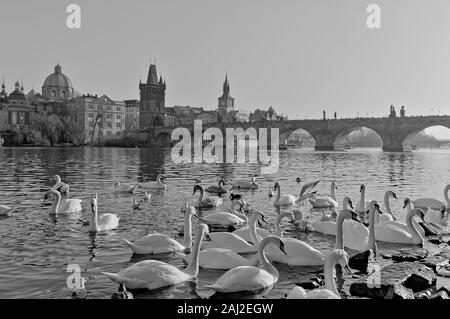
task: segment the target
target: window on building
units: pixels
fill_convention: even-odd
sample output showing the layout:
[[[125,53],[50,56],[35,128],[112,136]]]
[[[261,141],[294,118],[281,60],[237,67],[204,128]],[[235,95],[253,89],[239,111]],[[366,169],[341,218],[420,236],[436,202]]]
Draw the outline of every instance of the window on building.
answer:
[[[51,95],[52,97],[56,97],[56,91],[54,90],[52,90]]]
[[[119,114],[117,114],[116,116],[116,120],[117,118],[118,120],[122,119],[121,115]]]
[[[107,136],[111,136],[112,134],[112,132],[108,130],[107,132]]]
[[[90,109],[94,109],[94,105],[91,105],[91,104],[87,107]]]
[[[116,122],[116,126],[117,128],[121,128],[122,127],[121,122]]]
[[[121,134],[121,132],[119,131],[115,133],[117,134],[115,135],[120,136]]]
[[[107,122],[107,126],[108,128],[112,128],[112,122]]]
[[[90,113],[89,112],[88,117],[93,118],[94,117],[94,113]]]
[[[116,106],[116,111],[121,112],[121,108],[119,105],[117,108]]]
[[[67,92],[63,91],[61,93],[63,98],[64,97],[65,98],[66,97],[66,93]]]

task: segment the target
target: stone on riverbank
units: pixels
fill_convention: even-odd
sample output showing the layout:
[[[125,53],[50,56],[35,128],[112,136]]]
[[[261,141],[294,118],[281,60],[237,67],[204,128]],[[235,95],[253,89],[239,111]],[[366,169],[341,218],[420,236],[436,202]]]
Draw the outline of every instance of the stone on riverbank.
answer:
[[[415,299],[414,296],[413,292],[411,289],[407,288],[400,284],[394,284],[396,285],[391,286],[387,292],[384,298],[385,299]]]
[[[410,298],[414,292],[423,291],[436,285],[436,276],[432,270],[426,266],[418,263],[406,262],[402,262],[389,265],[381,269],[377,269],[373,272],[359,281],[352,283],[350,287],[350,294],[354,296],[374,298],[387,298],[388,295],[391,298]],[[407,289],[407,288],[411,290],[411,294]],[[396,287],[399,285],[404,287]]]
[[[361,274],[366,274],[370,273],[370,265],[374,263],[375,261],[375,256],[372,250],[368,250],[363,252],[362,252],[355,255],[349,258],[349,267],[352,269],[358,270]]]
[[[397,262],[411,262],[420,261],[426,258],[429,254],[428,250],[427,250],[423,248],[401,248],[390,254],[388,253],[382,254],[382,258],[392,259],[392,261]]]

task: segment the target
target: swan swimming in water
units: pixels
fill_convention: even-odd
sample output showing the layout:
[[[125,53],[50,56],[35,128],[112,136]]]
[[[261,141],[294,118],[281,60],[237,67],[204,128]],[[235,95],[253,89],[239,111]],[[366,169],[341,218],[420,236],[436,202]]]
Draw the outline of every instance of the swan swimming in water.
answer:
[[[124,285],[129,289],[147,289],[151,290],[163,287],[175,285],[187,281],[195,279],[198,275],[199,269],[199,253],[202,240],[205,235],[208,234],[208,225],[200,224],[196,234],[196,238],[193,250],[193,257],[186,269],[182,270],[164,262],[155,260],[145,260],[132,265],[116,274],[113,273],[101,272],[106,276],[113,281]]]
[[[286,253],[283,241],[281,238],[271,235],[263,239],[258,246],[258,256],[263,268],[252,266],[241,266],[230,269],[225,273],[212,285],[208,287],[219,293],[229,293],[245,291],[252,292],[256,292],[274,285],[279,280],[279,274],[277,270],[268,260],[263,250],[270,244],[275,245],[282,253]]]
[[[320,181],[321,180],[315,180],[317,181],[310,182],[303,185],[300,191],[299,195],[296,199],[296,204],[300,206],[301,205],[303,205],[304,200],[308,199],[309,198],[314,198],[316,192],[312,190],[317,186]],[[300,184],[301,180],[300,177],[297,177],[296,182]]]
[[[166,190],[167,187],[165,183],[164,184],[165,177],[166,176],[162,174],[158,174],[156,180],[157,181],[146,182],[144,183],[140,183],[139,186],[144,188],[151,189],[159,189]]]
[[[61,199],[61,193],[56,190],[51,189],[45,194],[44,201],[45,203],[49,199],[50,195],[54,195],[53,203],[49,211],[49,215],[65,215],[82,212],[81,199],[72,199],[68,201],[62,202]]]
[[[426,212],[424,221],[428,223],[433,224],[439,226],[447,227],[448,225],[448,218],[447,209],[446,205],[441,205],[441,209],[439,210],[430,209]]]
[[[195,208],[185,203],[182,207],[182,211],[184,214],[184,246],[177,241],[166,235],[157,233],[155,234],[148,234],[133,242],[124,239],[124,241],[131,249],[136,254],[162,254],[185,250],[191,248],[192,240],[192,216],[197,216]]]
[[[331,184],[331,197],[329,196],[316,196],[312,198],[308,199],[313,207],[314,208],[327,208],[332,207],[336,208],[338,207],[338,203],[336,199],[335,192],[337,188],[336,183],[336,181],[332,181]]]
[[[118,193],[134,193],[135,190],[140,186],[139,184],[135,185],[130,184],[126,183],[120,183],[119,181],[115,181],[114,184],[115,192]]]
[[[332,235],[334,236],[336,235],[337,225],[338,221],[336,219],[336,222],[331,220],[325,221],[320,220],[322,221],[313,222],[312,227],[314,231],[328,235]],[[349,197],[345,197],[343,201],[343,211],[348,210],[349,207],[353,209],[353,205],[351,200]],[[338,213],[338,217],[339,219],[339,215]]]
[[[273,205],[277,207],[280,206],[288,206],[295,205],[297,197],[289,194],[285,195],[281,195],[281,190],[280,183],[278,182],[276,182],[274,186],[274,190],[277,191],[277,192]]]
[[[89,227],[89,232],[95,233],[97,232],[115,229],[118,228],[119,224],[120,217],[115,214],[106,213],[104,214],[98,215],[98,198],[96,193],[95,197],[91,198],[91,205],[92,213],[90,222]]]
[[[193,196],[198,190],[200,193],[200,195],[195,205],[196,208],[201,208],[216,207],[222,205],[223,201],[224,200],[216,196],[206,196],[205,193],[204,188],[200,185],[195,185],[193,192]]]
[[[369,226],[368,228],[359,222],[351,220],[346,220],[343,224],[344,247],[346,247],[359,252],[366,251],[372,249],[372,250],[376,256],[377,249],[375,237],[374,224],[374,216],[376,211],[382,213],[378,204],[376,201],[371,201],[369,205]]]
[[[4,205],[0,205],[0,216],[9,216],[19,207],[14,207],[12,208],[8,206]]]
[[[217,195],[227,194],[228,192],[228,190],[223,186],[225,185],[225,181],[222,179],[218,181],[218,185],[213,185],[206,188],[205,191],[208,193],[219,194]]]
[[[406,218],[406,224],[409,228],[409,232],[404,230],[404,229],[387,224],[381,223],[375,226],[376,238],[379,241],[391,243],[402,244],[408,244],[419,245],[423,246],[424,239],[422,233],[417,229],[421,227],[412,221],[414,216],[417,216],[423,220],[424,214],[422,210],[417,208],[408,211]],[[408,207],[410,201],[407,197],[404,202],[404,208]]]
[[[358,203],[355,208],[355,211],[358,213],[362,214],[366,213],[369,208],[370,202],[371,201],[366,201],[365,196],[366,185],[362,184],[360,186],[360,199]]]
[[[216,227],[222,227],[239,226],[245,224],[248,220],[246,215],[243,212],[243,205],[239,200],[235,200],[231,202],[231,207],[230,212],[219,212],[211,213],[207,215],[200,218],[201,221],[209,226]]]
[[[349,260],[348,254],[344,250],[340,249],[336,249],[329,253],[325,262],[324,274],[325,280],[325,288],[320,288],[308,291],[305,291],[301,286],[296,286],[291,290],[287,296],[287,299],[341,299],[339,292],[337,290],[335,281],[334,277],[335,273],[335,265],[339,263],[346,273],[352,273],[348,265]]]
[[[423,210],[425,212],[430,208],[437,211],[441,211],[442,205],[446,205],[450,207],[450,200],[449,196],[450,188],[450,184],[449,184],[445,186],[444,191],[444,196],[446,203],[440,200],[432,198],[420,198],[412,201],[414,205],[415,208],[419,208]]]
[[[243,189],[256,189],[260,186],[256,183],[256,177],[252,177],[251,181],[243,180],[235,180],[230,182],[230,183],[232,186],[232,188]]]
[[[398,199],[396,194],[395,193],[391,191],[387,191],[385,194],[384,198],[384,202],[387,214],[386,213],[382,214],[377,213],[376,211],[375,218],[375,224],[377,224],[381,222],[387,222],[396,221],[396,219],[391,210],[389,199],[391,197]]]
[[[259,263],[259,258],[257,254],[256,254],[249,258],[245,258],[231,250],[222,248],[207,248],[207,249],[200,251],[199,260],[199,266],[203,268],[214,269],[228,270],[235,267],[242,266],[257,266]],[[254,212],[250,218],[249,223],[251,230],[250,232],[253,239],[254,239],[256,235],[256,224],[259,218],[265,218],[260,212]],[[183,258],[186,263],[189,263],[192,258],[192,254]]]

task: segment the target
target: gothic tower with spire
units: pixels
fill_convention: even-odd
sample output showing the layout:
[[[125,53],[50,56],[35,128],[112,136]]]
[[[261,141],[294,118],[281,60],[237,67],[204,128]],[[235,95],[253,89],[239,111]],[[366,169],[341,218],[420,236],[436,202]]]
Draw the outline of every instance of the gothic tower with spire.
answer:
[[[165,98],[166,84],[161,75],[158,81],[158,78],[155,64],[150,64],[149,71],[146,84],[140,81],[139,87],[140,91],[140,118],[139,122],[141,130],[147,130],[153,127],[159,127],[164,126],[165,110]]]
[[[226,75],[225,80],[223,86],[223,92],[222,96],[218,98],[218,110],[222,112],[227,113],[233,111],[234,111],[234,99],[230,94],[230,87],[227,74]]]

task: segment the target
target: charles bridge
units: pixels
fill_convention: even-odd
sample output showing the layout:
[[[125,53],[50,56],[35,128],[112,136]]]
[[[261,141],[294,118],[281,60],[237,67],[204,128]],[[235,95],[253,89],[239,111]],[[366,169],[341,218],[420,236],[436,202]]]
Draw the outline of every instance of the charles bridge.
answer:
[[[261,128],[267,128],[269,137],[271,128],[279,128],[280,144],[284,143],[290,134],[297,130],[302,129],[309,133],[315,139],[315,150],[343,150],[345,145],[345,140],[349,133],[359,128],[369,128],[376,132],[381,138],[383,142],[382,150],[396,152],[407,150],[411,139],[418,133],[427,128],[434,126],[442,126],[450,128],[450,116],[420,116],[398,117],[370,118],[352,118],[342,119],[300,120],[269,121],[253,122],[213,123],[202,123],[202,130],[204,131],[212,127],[221,129],[224,135],[227,128],[241,128],[246,131],[249,128],[254,128],[258,131]],[[171,132],[178,127],[154,127],[147,131],[141,132],[141,139],[147,140],[149,144],[157,146],[167,146],[171,144]],[[193,137],[193,124],[189,126],[182,126],[189,130]],[[443,142],[436,145],[445,144]]]

